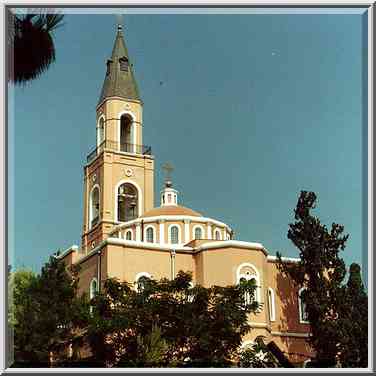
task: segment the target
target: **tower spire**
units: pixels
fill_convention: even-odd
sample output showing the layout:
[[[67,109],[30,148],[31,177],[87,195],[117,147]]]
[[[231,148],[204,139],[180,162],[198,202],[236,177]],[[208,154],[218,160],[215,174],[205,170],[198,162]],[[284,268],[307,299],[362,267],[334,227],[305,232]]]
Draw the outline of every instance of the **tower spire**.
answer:
[[[107,62],[107,70],[98,104],[107,98],[112,97],[119,97],[128,100],[141,101],[136,81],[134,75],[132,65],[129,58],[128,52],[123,35],[123,28],[120,21],[118,22],[117,31],[111,57]]]

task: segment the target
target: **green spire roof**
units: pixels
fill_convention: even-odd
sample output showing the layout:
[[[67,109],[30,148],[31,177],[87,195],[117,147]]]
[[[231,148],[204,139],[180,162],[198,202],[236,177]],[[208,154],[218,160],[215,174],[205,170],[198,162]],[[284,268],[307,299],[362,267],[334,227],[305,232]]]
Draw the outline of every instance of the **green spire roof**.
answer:
[[[123,36],[122,27],[119,25],[111,57],[111,59],[107,61],[107,70],[98,104],[108,97],[121,97],[125,99],[141,101],[133,72],[132,66],[129,59],[128,53]]]

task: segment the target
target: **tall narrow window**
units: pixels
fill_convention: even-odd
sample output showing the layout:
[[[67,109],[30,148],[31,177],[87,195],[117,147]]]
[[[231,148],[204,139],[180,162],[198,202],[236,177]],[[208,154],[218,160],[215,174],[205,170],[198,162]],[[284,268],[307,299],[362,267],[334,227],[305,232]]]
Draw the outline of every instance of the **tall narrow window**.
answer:
[[[197,227],[195,228],[194,237],[196,239],[202,239],[202,229],[201,227]]]
[[[131,230],[127,230],[126,233],[126,240],[132,240],[132,231]]]
[[[136,187],[129,183],[123,183],[118,189],[118,195],[117,199],[118,209],[117,218],[119,222],[126,222],[136,218],[138,214],[138,193]]]
[[[96,225],[99,221],[100,206],[99,187],[95,186],[92,190],[90,194],[89,213],[89,227],[91,228]]]
[[[120,121],[120,141],[119,150],[125,152],[133,152],[133,145],[132,141],[133,133],[133,124],[132,120],[130,116],[125,114],[121,116]]]
[[[299,290],[298,295],[299,314],[299,319],[300,323],[309,323],[308,318],[307,310],[306,309],[306,305],[304,301],[304,291],[307,289],[305,288],[304,287]]]
[[[146,242],[153,243],[154,241],[154,229],[152,227],[148,227],[146,230]]]
[[[215,231],[215,240],[221,240],[221,235],[219,230],[217,228]]]
[[[274,292],[272,288],[268,288],[268,301],[269,317],[270,321],[275,321],[275,301]]]
[[[179,228],[176,226],[171,226],[170,230],[170,234],[171,244],[178,244],[179,242]]]
[[[98,128],[98,133],[97,138],[98,136],[97,146],[100,146],[103,142],[105,138],[105,135],[104,120],[102,116],[99,121]]]
[[[90,299],[93,299],[97,293],[98,291],[98,286],[96,278],[93,278],[90,284]]]

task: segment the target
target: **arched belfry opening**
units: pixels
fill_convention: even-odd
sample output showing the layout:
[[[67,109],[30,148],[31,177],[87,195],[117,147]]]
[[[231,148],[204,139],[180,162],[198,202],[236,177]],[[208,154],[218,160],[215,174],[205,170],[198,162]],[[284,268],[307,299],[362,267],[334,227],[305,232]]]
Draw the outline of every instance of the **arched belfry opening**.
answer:
[[[120,119],[120,143],[119,147],[120,151],[127,152],[133,152],[134,147],[133,142],[133,120],[129,115],[125,114],[123,114]]]
[[[118,221],[122,222],[126,222],[134,219],[138,217],[138,210],[139,206],[138,199],[138,193],[137,189],[133,184],[129,183],[124,183],[119,186],[117,194],[118,194],[117,199],[117,204],[118,210],[117,217]]]
[[[95,186],[92,190],[90,194],[89,216],[89,227],[91,228],[96,225],[99,221],[100,209],[100,204],[99,187]]]

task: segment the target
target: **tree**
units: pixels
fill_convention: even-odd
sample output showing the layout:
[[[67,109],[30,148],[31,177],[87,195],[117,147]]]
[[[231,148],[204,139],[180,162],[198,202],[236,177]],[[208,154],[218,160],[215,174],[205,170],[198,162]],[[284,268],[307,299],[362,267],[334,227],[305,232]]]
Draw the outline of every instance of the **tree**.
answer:
[[[53,39],[52,34],[62,23],[64,15],[55,13],[47,13],[33,14],[29,13],[25,15],[14,14],[9,10],[9,23],[11,28],[8,41],[10,64],[10,80],[18,84],[23,84],[29,81],[37,78],[48,69],[55,60],[56,56],[55,45]]]
[[[76,295],[78,281],[75,277],[75,271],[68,273],[64,263],[58,260],[55,256],[51,256],[49,260],[43,267],[40,274],[36,276],[24,291],[23,300],[15,302],[17,308],[15,318],[15,347],[16,361],[50,364],[53,359],[61,350],[65,350],[68,342],[72,339],[75,329],[85,322],[85,317],[87,310],[84,303],[84,298],[78,299]]]
[[[310,341],[315,351],[318,365],[333,366],[336,362],[339,346],[342,340],[339,325],[338,314],[342,296],[342,286],[346,272],[344,262],[339,255],[344,247],[349,235],[343,235],[344,227],[336,223],[332,224],[330,231],[321,223],[319,219],[311,214],[311,210],[315,208],[316,196],[313,192],[301,191],[295,211],[295,223],[289,224],[288,237],[300,251],[300,262],[296,264],[287,264],[282,262],[281,255],[277,254],[279,258],[279,268],[289,276],[296,286],[305,287],[301,295],[302,301],[305,305],[307,314],[311,329]]]
[[[359,368],[368,366],[368,298],[363,285],[360,272],[361,270],[358,264],[353,263],[350,267],[350,274],[347,284],[343,289],[343,301],[339,308],[339,321],[342,340],[341,341],[339,351],[340,362],[342,367],[355,367]]]
[[[243,349],[240,353],[238,364],[239,367],[246,368],[272,368],[279,367],[279,363],[278,361],[265,344],[261,341],[256,341],[251,347]]]
[[[222,366],[229,366],[236,355],[243,336],[251,329],[248,323],[248,314],[257,310],[258,303],[244,299],[246,293],[253,294],[256,287],[252,285],[204,288],[198,285],[192,288],[190,284],[192,276],[188,273],[180,272],[174,280],[163,279],[159,281],[145,278],[139,282],[137,291],[127,283],[111,279],[105,281],[104,291],[93,299],[93,311],[88,330],[88,339],[95,359],[103,359],[106,366],[138,367],[153,366],[199,367]]]

